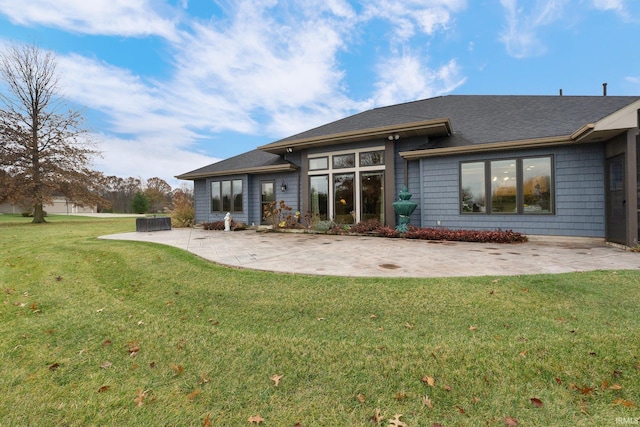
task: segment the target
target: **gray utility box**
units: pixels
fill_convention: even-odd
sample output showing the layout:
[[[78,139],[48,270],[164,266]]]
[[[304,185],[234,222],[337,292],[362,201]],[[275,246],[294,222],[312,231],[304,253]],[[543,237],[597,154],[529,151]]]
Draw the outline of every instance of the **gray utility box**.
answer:
[[[142,217],[136,219],[136,232],[145,232],[167,230],[171,230],[171,217]]]

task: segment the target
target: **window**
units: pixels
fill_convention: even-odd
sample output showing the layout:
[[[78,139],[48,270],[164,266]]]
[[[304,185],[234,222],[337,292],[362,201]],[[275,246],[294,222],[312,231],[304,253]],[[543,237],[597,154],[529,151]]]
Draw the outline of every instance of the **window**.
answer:
[[[491,212],[500,213],[517,213],[517,185],[515,160],[490,161],[491,181]]]
[[[309,170],[323,170],[328,169],[328,157],[319,157],[317,158],[310,158],[309,161]]]
[[[328,175],[319,175],[317,176],[310,176],[310,188],[311,208],[311,212],[313,216],[321,220],[327,220],[329,211],[328,207],[329,183],[329,179]]]
[[[384,190],[385,150],[383,146],[375,146],[366,148],[315,154],[308,158],[309,169],[308,173],[309,185],[309,205],[311,213],[314,217],[324,220],[333,220],[341,224],[350,224],[369,219],[377,219],[384,224]]]
[[[360,166],[365,167],[363,166],[367,166],[384,165],[384,151],[373,151],[369,152],[364,152],[360,153]]]
[[[486,212],[485,203],[485,183],[484,162],[476,162],[472,163],[461,163],[461,201],[462,205],[461,212]]]
[[[553,195],[552,156],[540,157],[492,160],[487,161],[460,163],[460,213],[526,214],[553,213]]]
[[[334,203],[335,209],[335,220],[341,224],[350,224],[355,223],[354,198],[354,184],[355,173],[345,173],[343,174],[334,174],[334,193],[335,199]]]
[[[333,161],[333,169],[346,168],[353,168],[355,165],[355,154],[351,153],[352,154],[335,155],[332,157]]]
[[[243,195],[242,180],[226,180],[224,181],[213,181],[211,184],[211,212],[243,212]]]

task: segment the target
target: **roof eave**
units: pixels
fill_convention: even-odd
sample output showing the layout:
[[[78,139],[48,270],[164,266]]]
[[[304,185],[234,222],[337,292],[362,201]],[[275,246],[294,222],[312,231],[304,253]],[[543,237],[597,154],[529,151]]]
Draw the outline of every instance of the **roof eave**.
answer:
[[[275,154],[281,154],[290,151],[303,149],[320,146],[346,143],[379,138],[385,139],[391,135],[398,135],[399,139],[419,135],[423,135],[432,137],[447,136],[451,134],[452,130],[451,124],[449,118],[436,119],[375,128],[305,138],[276,142],[258,147],[258,149]]]
[[[453,147],[429,149],[417,150],[400,152],[399,155],[406,160],[413,160],[428,157],[445,156],[458,154],[477,153],[491,151],[498,151],[512,149],[534,148],[548,146],[569,144],[574,142],[571,135],[560,136],[525,140],[499,142],[471,145]]]
[[[188,173],[175,176],[176,179],[185,180],[193,180],[211,177],[233,175],[266,173],[279,172],[290,172],[298,169],[294,164],[283,164],[281,165],[261,166],[219,171],[194,173]]]

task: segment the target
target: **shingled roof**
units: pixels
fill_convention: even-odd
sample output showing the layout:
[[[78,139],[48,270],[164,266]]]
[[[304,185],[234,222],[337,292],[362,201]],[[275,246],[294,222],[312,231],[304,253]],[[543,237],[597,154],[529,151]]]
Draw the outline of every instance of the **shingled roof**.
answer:
[[[624,96],[549,96],[489,95],[448,95],[368,110],[274,142],[235,157],[177,176],[180,179],[195,179],[210,176],[295,170],[296,166],[283,159],[278,155],[289,151],[324,145],[331,145],[398,135],[399,138],[425,136],[425,144],[417,149],[399,154],[408,159],[466,151],[501,149],[524,147],[528,144],[537,146],[606,139],[638,125],[637,112],[640,108],[640,97]],[[616,116],[622,109],[625,114],[620,117]]]
[[[175,177],[179,179],[189,180],[207,177],[238,174],[250,174],[272,172],[284,172],[298,169],[297,167],[278,155],[256,149],[227,159],[226,159]]]
[[[379,130],[377,137],[384,137],[391,133],[398,133],[402,136],[415,136],[414,125],[422,123],[429,124],[436,123],[450,126],[450,134],[442,132],[444,126],[440,128],[440,133],[430,135],[431,147],[452,147],[500,142],[536,139],[571,135],[586,125],[591,124],[635,102],[640,101],[640,97],[620,96],[552,96],[448,95],[369,110],[283,139],[258,148],[272,152],[279,152],[288,145],[294,147],[299,144],[312,144],[314,140],[326,142],[331,139],[349,142],[357,139],[359,133],[367,133],[369,137],[373,136],[372,130]]]

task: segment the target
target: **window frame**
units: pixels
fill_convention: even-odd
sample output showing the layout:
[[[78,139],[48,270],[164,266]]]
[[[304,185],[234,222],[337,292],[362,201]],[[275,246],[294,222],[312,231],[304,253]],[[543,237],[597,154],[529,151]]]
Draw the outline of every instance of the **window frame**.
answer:
[[[244,209],[243,190],[244,184],[242,179],[224,179],[226,180],[212,181],[210,182],[211,188],[211,206],[210,204],[211,213],[222,213],[226,212],[237,213],[243,213]],[[225,201],[225,193],[223,190],[227,185],[229,189],[228,196],[228,207]],[[240,197],[239,201],[241,206],[237,207],[235,202],[238,196]],[[218,199],[216,204],[214,197],[217,193]],[[239,192],[237,188],[239,182]],[[218,209],[215,208],[217,203]],[[230,209],[225,209],[226,206]]]
[[[463,215],[506,215],[510,216],[515,215],[556,215],[555,189],[556,187],[555,176],[555,157],[552,155],[538,155],[496,158],[477,160],[460,161],[458,169],[459,175],[458,185],[459,213]],[[525,209],[524,180],[524,169],[523,164],[529,159],[549,159],[549,210],[538,212]],[[516,210],[509,212],[499,212],[493,210],[492,181],[492,172],[491,168],[492,162],[503,162],[506,161],[511,161],[515,162],[516,185]],[[464,211],[463,188],[463,164],[479,163],[483,165],[484,171],[484,211]]]
[[[336,209],[334,176],[347,173],[354,173],[354,191],[353,196],[354,200],[353,211],[356,217],[355,222],[361,220],[360,216],[361,210],[361,202],[360,187],[361,183],[359,177],[361,172],[370,171],[380,171],[384,172],[386,169],[386,150],[384,146],[374,145],[374,146],[333,151],[325,151],[313,153],[308,155],[307,162],[322,158],[327,158],[329,166],[325,169],[312,169],[310,162],[308,165],[307,177],[322,175],[326,175],[329,177],[328,210],[327,215],[330,220],[336,220]],[[360,159],[360,153],[368,153],[371,152],[376,152],[380,153],[381,161],[377,164],[362,166]],[[334,165],[333,157],[339,156],[354,155],[354,165],[349,167],[342,167]],[[309,206],[311,206],[311,199],[308,200]],[[381,219],[385,218],[382,214]]]

